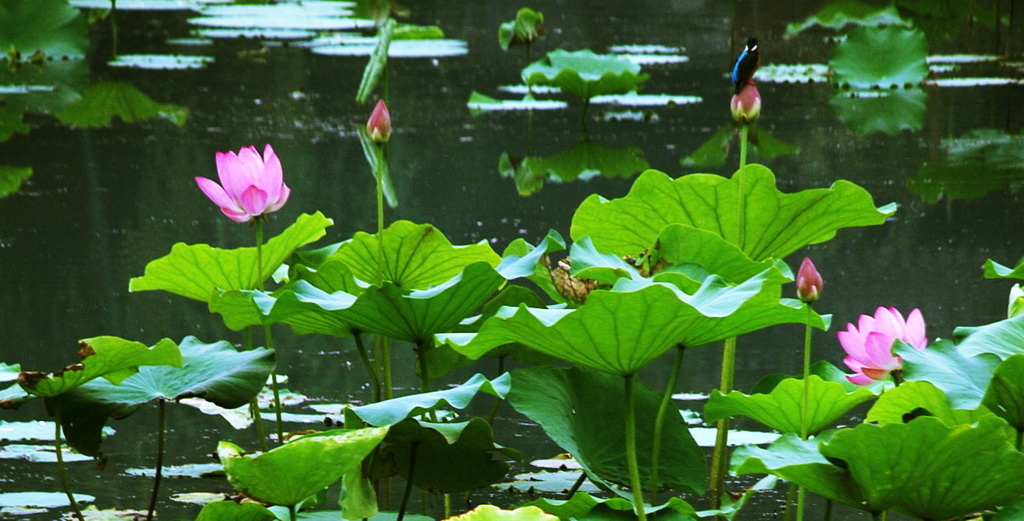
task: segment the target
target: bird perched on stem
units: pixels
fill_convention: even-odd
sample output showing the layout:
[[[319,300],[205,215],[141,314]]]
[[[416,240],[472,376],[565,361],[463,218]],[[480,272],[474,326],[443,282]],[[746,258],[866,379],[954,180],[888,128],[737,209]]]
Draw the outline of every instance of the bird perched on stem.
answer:
[[[732,71],[731,78],[734,89],[734,94],[739,94],[745,85],[749,84],[753,84],[752,78],[760,63],[760,56],[758,48],[758,40],[752,37],[748,38],[744,49],[737,59]]]

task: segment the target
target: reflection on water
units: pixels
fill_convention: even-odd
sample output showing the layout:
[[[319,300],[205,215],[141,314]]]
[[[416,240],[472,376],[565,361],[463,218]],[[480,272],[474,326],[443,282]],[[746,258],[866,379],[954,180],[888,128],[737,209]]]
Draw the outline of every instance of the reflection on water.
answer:
[[[108,65],[113,38],[109,20],[68,24],[48,36],[62,45],[43,62],[0,71],[0,194],[0,262],[5,283],[0,302],[0,360],[48,370],[72,360],[78,339],[107,333],[151,343],[166,335],[242,341],[202,305],[161,293],[127,293],[128,280],[177,242],[248,246],[252,231],[226,221],[195,187],[192,177],[214,175],[214,152],[271,142],[284,165],[293,200],[267,223],[268,233],[277,234],[300,214],[320,210],[336,221],[324,243],[375,228],[374,184],[356,134],[370,110],[353,102],[367,57],[316,53],[286,38],[344,37],[278,23],[288,37],[200,39],[187,47],[170,41],[193,36],[193,17],[215,17],[213,7],[203,11],[118,11],[118,48],[123,54],[192,55],[206,67],[149,70]],[[572,211],[591,192],[614,198],[627,192],[634,174],[648,166],[675,176],[699,171],[730,175],[739,150],[730,146],[728,66],[747,35],[758,35],[766,71],[771,65],[826,64],[833,58],[832,32],[813,23],[790,39],[783,38],[788,23],[802,23],[818,9],[818,2],[745,4],[738,12],[722,2],[644,2],[638,4],[542,3],[546,35],[532,44],[535,57],[554,49],[674,56],[688,59],[645,60],[641,70],[650,76],[639,93],[697,96],[700,102],[644,105],[641,118],[604,117],[620,107],[592,104],[583,129],[580,99],[548,92],[537,97],[567,103],[568,109],[543,111],[498,110],[472,115],[467,103],[473,91],[490,94],[522,81],[524,54],[498,46],[495,29],[515,14],[511,6],[418,1],[402,22],[439,27],[466,52],[391,60],[388,88],[395,131],[389,151],[398,205],[387,218],[434,223],[456,244],[489,240],[497,251],[519,237],[536,244],[552,229],[567,232]],[[954,326],[988,323],[1005,315],[1006,282],[984,281],[979,267],[987,257],[1010,262],[1024,254],[1024,242],[1014,224],[1020,220],[1020,138],[1024,112],[1020,71],[997,62],[961,63],[946,59],[924,87],[843,91],[823,81],[822,65],[807,65],[775,82],[756,76],[764,103],[758,129],[763,147],[751,157],[770,166],[786,193],[849,179],[871,191],[878,205],[894,202],[901,208],[886,226],[843,231],[837,239],[794,255],[811,254],[828,287],[818,309],[840,325],[880,305],[922,309],[935,335],[948,336]],[[280,363],[293,388],[318,401],[367,400],[370,394],[350,340],[295,335],[280,328]],[[102,506],[144,504],[150,482],[121,477],[125,468],[152,465],[154,412],[142,410],[105,443],[112,462],[104,473],[83,462],[71,469],[77,492],[97,495]],[[802,330],[780,328],[741,340],[737,388],[747,390],[765,370],[797,371]],[[108,127],[96,128],[60,117],[61,112],[107,81],[128,86],[159,107],[148,120],[118,113]],[[229,431],[221,418],[171,412],[170,464],[203,463],[218,438],[249,444],[250,433]],[[928,54],[1002,53],[1005,36],[981,23],[970,28],[914,18],[926,33]],[[558,452],[505,406],[496,430],[498,441],[543,458]],[[58,489],[50,468],[13,459],[0,474],[2,490]],[[706,392],[717,383],[717,348],[705,347],[688,358],[679,392]],[[814,357],[839,363],[841,350],[832,332],[817,335]],[[169,480],[168,494],[227,488],[216,481]],[[4,416],[7,421],[47,418],[40,402]],[[940,82],[961,78],[1007,78],[1003,83],[954,88]],[[450,377],[459,382],[476,370],[492,376],[498,363],[486,361]],[[165,517],[189,518],[195,507],[167,504]],[[399,344],[397,365],[412,368],[412,348]],[[398,370],[398,387],[417,386],[411,370]],[[642,376],[660,387],[668,377],[653,368]],[[753,507],[768,511],[777,499],[768,495]],[[188,110],[188,120],[172,117],[175,107]],[[106,489],[112,481],[119,492],[115,502]]]

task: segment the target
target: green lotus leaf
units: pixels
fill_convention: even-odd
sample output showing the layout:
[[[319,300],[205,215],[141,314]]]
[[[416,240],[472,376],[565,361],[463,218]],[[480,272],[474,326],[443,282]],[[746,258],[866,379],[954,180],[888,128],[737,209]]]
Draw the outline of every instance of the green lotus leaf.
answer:
[[[865,135],[877,132],[894,135],[904,130],[915,132],[923,129],[926,112],[928,96],[926,92],[919,88],[896,90],[838,91],[830,98],[829,103],[835,110],[838,118],[855,134]]]
[[[401,220],[393,223],[383,231],[382,238],[363,232],[357,232],[352,239],[343,243],[327,260],[338,260],[348,267],[356,278],[368,282],[374,282],[377,278],[379,241],[383,240],[383,278],[397,287],[407,290],[426,289],[449,281],[458,275],[470,264],[483,262],[496,267],[501,260],[485,241],[471,245],[453,246],[440,230],[429,224],[417,224]]]
[[[530,502],[526,505],[535,506],[564,520],[595,521],[599,520],[612,521],[629,521],[637,519],[631,502],[621,497],[602,498],[593,496],[585,492],[577,492],[569,500],[559,500],[540,498]],[[693,521],[716,514],[712,513],[698,513],[690,504],[678,497],[673,497],[661,505],[645,505],[645,512],[649,520],[656,521]]]
[[[680,159],[680,165],[685,166],[710,167],[722,166],[726,161],[730,148],[738,139],[735,126],[730,125],[721,128],[691,154]],[[772,159],[788,155],[798,154],[800,150],[799,146],[787,143],[777,138],[765,129],[757,126],[751,126],[748,132],[748,154],[752,157],[759,157],[765,159]]]
[[[1001,508],[995,516],[991,518],[994,521],[1015,521],[1019,519],[1024,519],[1024,496],[1022,496]]]
[[[950,427],[937,418],[921,417],[904,424],[864,425],[839,431],[820,447],[821,453],[832,461],[841,460],[847,467],[844,473],[863,490],[866,510],[874,512],[895,508],[919,519],[950,519],[998,506],[1016,498],[1024,488],[1024,456],[1008,442],[1002,420],[986,416],[975,426],[965,425]]]
[[[31,176],[33,172],[32,167],[20,168],[22,167],[4,166],[0,165],[0,197],[4,197],[15,192],[20,188],[21,184]]]
[[[982,401],[984,406],[1008,422],[1016,431],[1024,431],[1024,353],[1008,357],[996,368]]]
[[[745,196],[746,222],[745,242],[741,249],[752,259],[782,258],[806,245],[830,240],[840,228],[881,224],[896,210],[893,204],[876,209],[869,193],[855,184],[840,179],[827,189],[812,189],[790,194],[781,193],[776,187],[774,174],[764,166],[752,164],[738,170],[731,179],[711,174],[692,174],[674,179],[659,171],[649,170],[638,178],[627,195],[619,199],[607,200],[595,194],[587,198],[578,208],[572,219],[571,235],[575,241],[589,235],[600,252],[636,256],[652,246],[666,226],[678,223],[713,232],[733,243],[737,243],[737,190],[742,184]]]
[[[599,95],[610,94],[621,94],[637,90],[648,79],[649,75],[642,73],[639,65],[625,58],[613,55],[598,55],[587,49],[571,52],[558,49],[547,53],[545,57],[523,69],[522,78],[527,85],[544,85],[556,87],[586,100]]]
[[[919,30],[893,26],[879,28],[859,26],[852,29],[844,40],[836,45],[833,57],[829,64],[835,74],[834,81],[860,89],[875,87],[889,88],[891,86],[919,85],[929,73],[926,59],[928,55],[928,44],[924,32]]]
[[[6,142],[14,133],[28,134],[31,129],[29,125],[25,123],[23,118],[25,113],[23,109],[4,105],[0,107],[0,142]],[[12,174],[9,172],[0,173],[0,195],[5,195],[17,189],[17,185],[11,188],[9,178]],[[14,167],[5,166],[0,168],[7,170],[14,169]]]
[[[849,25],[868,26],[903,26],[908,27],[912,25],[909,21],[903,19],[895,5],[878,6],[862,2],[858,0],[839,0],[829,4],[803,21],[787,24],[786,35],[793,35],[812,27],[818,26],[838,31]]]
[[[169,339],[163,339],[152,346],[111,336],[102,336],[81,340],[79,351],[82,361],[50,374],[34,371],[23,371],[19,377],[19,385],[30,394],[43,397],[54,397],[97,378],[101,377],[113,384],[118,384],[139,371],[139,367],[153,365],[182,367],[182,355],[177,345]]]
[[[712,391],[704,410],[705,421],[709,423],[733,416],[745,416],[783,433],[800,433],[804,387],[804,380],[792,378],[781,381],[769,394],[744,394],[736,390],[725,395],[716,389]],[[854,407],[875,397],[874,393],[865,388],[849,393],[838,383],[826,381],[815,375],[809,375],[809,405],[807,417],[808,433],[813,435],[818,433],[847,413]]]
[[[175,402],[183,398],[200,397],[223,408],[232,409],[245,405],[259,393],[275,365],[274,351],[262,348],[239,352],[227,342],[204,343],[193,337],[187,337],[179,344],[182,360],[180,367],[158,366],[141,367],[138,372],[116,385],[101,379],[92,380],[57,397],[62,413],[61,422],[69,444],[84,454],[97,456],[100,451],[101,431],[108,418],[122,419],[132,414],[142,406],[156,400]]]
[[[565,302],[564,298],[558,292],[553,283],[550,271],[543,261],[533,264],[533,272],[525,275],[527,279],[538,287],[549,297],[556,302]],[[520,258],[527,258],[531,252],[535,252],[540,246],[533,246],[521,238],[512,241],[503,252],[503,258],[514,256]],[[544,240],[542,254],[546,255],[564,250],[566,246],[566,242],[559,232],[551,228]]]
[[[598,290],[591,292],[585,304],[576,309],[503,308],[499,314],[487,320],[476,334],[448,335],[442,339],[473,360],[478,358],[494,347],[511,342],[518,342],[543,353],[580,365],[619,375],[630,375],[678,344],[695,347],[780,323],[806,323],[807,309],[787,299],[780,301],[779,294],[783,279],[773,270],[768,270],[737,286],[729,286],[716,277],[710,277],[700,289],[690,296],[672,286],[648,281],[620,282],[616,291]],[[825,327],[820,317],[816,316],[814,326]]]
[[[986,353],[996,355],[999,359],[1004,359],[1014,355],[1024,353],[1024,316],[1017,316],[982,326],[974,327],[957,327],[953,333],[953,337],[964,356],[970,357]]]
[[[230,442],[223,441],[219,443],[217,453],[231,484],[245,495],[266,503],[285,506],[296,505],[335,482],[358,465],[388,434],[388,427],[374,427],[362,429],[307,436],[297,439],[264,453],[256,455],[245,455],[243,450]]]
[[[84,57],[89,44],[87,21],[78,9],[71,7],[65,0],[8,0],[0,4],[0,49],[15,49],[26,56],[41,48],[48,56],[61,57]]]
[[[967,410],[953,408],[944,392],[929,381],[910,381],[885,391],[867,412],[866,421],[880,423],[905,423],[909,419],[919,415],[933,416],[951,427],[964,424],[971,424],[977,421],[983,416],[991,413],[984,409]]]
[[[161,117],[169,120],[179,127],[186,123],[189,108],[177,105],[157,103],[129,83],[121,81],[102,81],[88,87],[79,99],[55,114],[60,121],[68,125],[93,128],[109,126],[115,115],[128,124],[156,117]]]
[[[542,426],[548,436],[563,449],[571,453],[592,480],[603,484],[628,485],[630,481],[626,460],[623,404],[625,400],[623,379],[581,368],[562,368],[543,366],[517,370],[512,373],[512,389],[509,394],[509,402],[517,410]],[[701,494],[707,486],[706,462],[703,453],[691,436],[681,415],[669,413],[662,431],[663,447],[672,447],[661,455],[659,483],[670,488]],[[635,397],[638,464],[644,489],[649,490],[652,444],[655,419],[660,403],[660,395],[644,385],[635,385]]]
[[[485,419],[474,417],[467,422],[435,423],[407,419],[390,427],[390,431],[381,446],[380,459],[392,465],[388,474],[395,473],[413,481],[414,485],[424,490],[448,493],[463,492],[500,482],[508,472],[509,466],[506,460],[521,460],[521,455],[518,451],[495,444],[492,430]]]
[[[753,260],[734,244],[725,240],[718,233],[681,224],[670,224],[663,229],[657,238],[655,250],[658,258],[670,266],[658,273],[675,272],[687,274],[695,282],[703,281],[709,274],[716,274],[733,283],[742,282],[770,268],[777,268],[782,275],[791,278],[792,274],[785,262],[774,262],[768,259],[759,261]]]
[[[990,378],[999,362],[999,357],[987,353],[971,356],[961,347],[948,340],[941,340],[931,344],[925,350],[918,350],[912,346],[899,342],[894,345],[893,352],[903,359],[902,377],[908,381],[928,381],[946,393],[952,406],[961,409],[975,409],[980,405]]]
[[[250,247],[227,250],[212,247],[206,244],[188,245],[179,242],[172,247],[170,254],[148,263],[143,276],[131,278],[128,291],[162,290],[207,303],[215,294],[218,289],[223,291],[254,289],[260,281],[269,278],[296,249],[319,239],[325,234],[325,229],[334,222],[318,212],[312,215],[301,215],[295,222],[279,235],[267,241],[263,248],[263,270],[256,270],[256,247]]]
[[[481,374],[476,374],[461,385],[443,390],[410,395],[365,405],[352,407],[349,410],[367,424],[378,426],[396,424],[405,419],[421,415],[434,410],[449,407],[463,410],[479,392],[484,392],[503,400],[509,391],[510,375],[506,373],[490,381]]]
[[[238,503],[234,501],[225,500],[223,501],[217,501],[204,505],[195,521],[279,521],[277,517],[269,510],[264,506],[254,502]]]
[[[507,51],[510,46],[516,44],[521,44],[528,45],[543,36],[544,31],[543,26],[543,14],[529,8],[523,7],[518,11],[514,20],[500,24],[498,31],[498,41],[501,48]]]
[[[487,504],[478,506],[472,510],[463,514],[451,517],[446,521],[557,521],[557,517],[546,513],[538,507],[530,506],[518,508],[511,510],[505,510],[492,505]]]

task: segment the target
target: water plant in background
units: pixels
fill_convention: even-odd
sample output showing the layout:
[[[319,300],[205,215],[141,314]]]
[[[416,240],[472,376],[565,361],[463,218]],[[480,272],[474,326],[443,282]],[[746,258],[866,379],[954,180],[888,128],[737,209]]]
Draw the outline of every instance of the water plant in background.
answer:
[[[585,102],[581,117],[584,122],[592,97],[608,94],[624,94],[638,90],[649,77],[647,73],[642,73],[640,65],[619,56],[597,54],[588,49],[577,51],[567,51],[559,49],[549,52],[542,58],[523,69],[521,74],[524,82],[529,86],[535,85],[556,87],[562,91],[577,96]]]
[[[512,45],[524,45],[527,63],[531,60],[531,52],[532,44],[544,35],[543,14],[526,7],[518,10],[514,20],[500,24],[498,30],[498,41],[501,48],[507,51]]]

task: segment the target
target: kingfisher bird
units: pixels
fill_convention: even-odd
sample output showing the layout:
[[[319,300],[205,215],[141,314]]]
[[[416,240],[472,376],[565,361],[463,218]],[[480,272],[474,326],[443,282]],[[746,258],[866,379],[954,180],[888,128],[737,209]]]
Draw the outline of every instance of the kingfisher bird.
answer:
[[[744,49],[737,59],[731,74],[731,78],[734,89],[734,94],[739,94],[744,85],[751,82],[751,79],[758,67],[760,62],[760,56],[758,48],[758,39],[751,37],[748,38]]]

